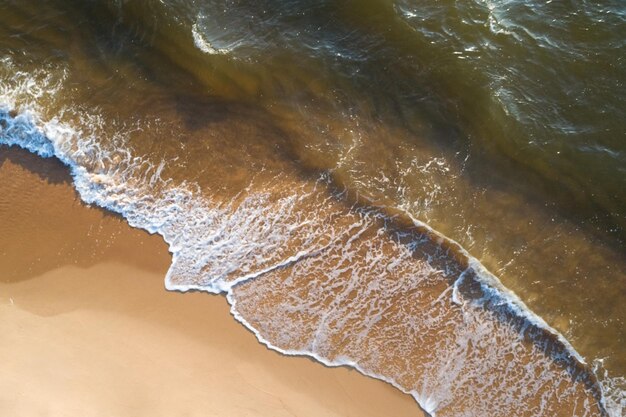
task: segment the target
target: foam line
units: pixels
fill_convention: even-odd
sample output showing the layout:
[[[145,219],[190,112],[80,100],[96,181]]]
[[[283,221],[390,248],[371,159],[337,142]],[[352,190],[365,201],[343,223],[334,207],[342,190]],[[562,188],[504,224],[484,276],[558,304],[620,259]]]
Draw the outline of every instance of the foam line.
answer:
[[[233,214],[232,224],[225,221],[226,211],[212,208],[210,201],[202,200],[192,189],[181,187],[167,189],[161,196],[149,195],[152,184],[160,180],[163,163],[151,168],[152,175],[143,183],[134,181],[133,189],[129,188],[129,181],[145,170],[145,162],[123,151],[114,154],[102,148],[94,138],[81,137],[81,132],[55,120],[42,124],[34,112],[27,111],[13,116],[6,105],[0,108],[0,144],[19,147],[46,158],[55,157],[69,167],[76,188],[82,200],[89,204],[94,204],[124,216],[131,226],[160,234],[168,244],[173,258],[164,283],[168,290],[184,291],[197,290],[213,293],[225,293],[234,317],[256,335],[260,342],[283,354],[293,356],[310,356],[327,366],[349,366],[368,376],[386,381],[403,392],[412,395],[423,409],[435,416],[436,403],[414,391],[409,393],[394,380],[368,371],[350,359],[330,361],[312,352],[280,349],[267,340],[238,313],[233,287],[272,271],[298,262],[307,257],[319,254],[330,244],[307,247],[290,256],[280,256],[264,266],[230,280],[226,279],[229,273],[239,270],[237,264],[217,265],[210,275],[195,283],[182,283],[174,281],[178,275],[197,273],[206,265],[206,259],[199,261],[192,257],[207,249],[211,253],[212,236],[224,236],[239,228],[241,222],[249,222],[259,214],[253,200],[248,207],[244,203]],[[555,336],[576,360],[585,365],[584,360],[563,336],[530,310],[514,293],[504,287],[500,281],[455,241],[439,233],[408,214],[404,213],[418,227],[426,231],[434,240],[443,242],[467,260],[468,267],[456,280],[450,297],[453,302],[461,304],[460,287],[471,272],[477,277],[484,296],[471,302],[487,304],[504,305],[514,314]],[[230,246],[226,247],[233,263],[243,260],[247,249],[236,235],[227,242]],[[91,164],[108,160],[116,162],[107,167],[102,166],[94,172],[86,168]],[[184,220],[193,218],[198,224],[198,229],[185,229]],[[213,235],[193,236],[199,229],[212,231]],[[260,227],[257,238],[261,239],[266,230]]]

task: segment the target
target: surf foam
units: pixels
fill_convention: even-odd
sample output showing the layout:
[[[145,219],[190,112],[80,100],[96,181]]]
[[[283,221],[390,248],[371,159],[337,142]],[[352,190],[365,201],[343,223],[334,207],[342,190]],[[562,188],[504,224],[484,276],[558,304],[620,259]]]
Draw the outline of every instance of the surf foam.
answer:
[[[250,194],[237,205],[218,205],[189,184],[172,184],[160,176],[164,163],[154,165],[134,156],[121,145],[114,150],[106,149],[93,137],[54,119],[44,123],[39,120],[35,110],[29,109],[12,116],[8,106],[0,108],[0,144],[20,147],[44,157],[56,157],[69,167],[77,190],[82,200],[89,204],[95,204],[123,215],[131,226],[161,234],[169,245],[173,260],[166,278],[166,287],[171,290],[201,290],[215,293],[226,292],[236,318],[253,331],[263,343],[285,354],[311,356],[329,366],[351,366],[365,374],[388,382],[405,392],[411,393],[425,410],[435,415],[441,404],[453,400],[444,398],[425,383],[420,389],[407,389],[397,379],[369,369],[350,356],[338,356],[331,359],[314,349],[285,349],[263,336],[238,310],[234,289],[256,277],[265,280],[265,276],[326,254],[332,248],[342,244],[346,248],[380,220],[380,213],[351,209],[352,220],[337,232],[337,223],[321,223],[298,206],[305,200],[319,198],[316,189],[302,189],[269,203],[269,194]],[[474,259],[458,247],[468,261],[467,269],[459,274],[452,285],[453,291],[441,293],[458,304],[471,303],[491,308],[504,306],[505,313],[522,317],[523,321],[554,335],[565,347],[564,352],[582,362],[580,357],[564,338],[527,309],[517,297],[508,291]],[[462,295],[461,288],[469,273],[476,278],[482,294],[472,299]],[[452,246],[459,246],[414,219],[414,225]],[[294,236],[298,236],[299,250],[286,250]],[[381,262],[380,253],[367,251],[371,262]],[[286,212],[297,223],[284,222]],[[433,269],[430,273],[444,273]]]

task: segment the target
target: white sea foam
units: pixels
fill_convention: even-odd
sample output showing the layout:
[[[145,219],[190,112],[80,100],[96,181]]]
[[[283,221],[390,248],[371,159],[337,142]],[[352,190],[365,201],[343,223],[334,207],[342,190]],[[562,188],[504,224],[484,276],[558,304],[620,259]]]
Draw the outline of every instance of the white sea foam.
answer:
[[[92,138],[85,139],[78,131],[55,120],[49,122],[38,128],[33,114],[24,114],[10,119],[5,108],[0,114],[6,125],[2,130],[0,144],[19,146],[43,157],[56,157],[70,167],[75,186],[84,202],[97,205],[123,215],[131,226],[161,234],[169,246],[173,259],[166,278],[166,288],[179,290],[200,289],[216,293],[227,291],[232,285],[298,259],[323,248],[326,243],[320,240],[324,227],[313,222],[310,214],[297,211],[299,202],[311,196],[304,190],[296,194],[289,194],[268,204],[269,193],[251,193],[235,206],[217,204],[188,185],[168,186],[167,181],[160,178],[162,164],[153,166],[118,148],[114,151],[105,150]],[[300,236],[300,248],[294,253],[286,251],[288,241],[296,235]],[[288,214],[293,222],[288,224],[279,220]]]
[[[227,54],[230,50],[223,48],[214,48],[212,44],[208,41],[200,31],[196,23],[192,27],[192,36],[195,44],[198,49],[205,53],[214,55],[217,54]]]
[[[335,302],[332,313],[324,317],[310,345],[297,349],[280,348],[298,333],[297,323],[280,323],[283,332],[292,329],[283,340],[279,337],[268,339],[240,313],[235,290],[252,278],[275,273],[290,265],[314,267],[322,259],[320,272],[340,274],[353,267],[353,258],[357,252],[350,246],[360,247],[366,255],[367,268],[352,276],[357,280],[372,276],[379,277],[400,267],[402,260],[413,256],[409,247],[393,246],[399,254],[395,261],[385,258],[377,242],[382,240],[379,236],[365,247],[359,240],[362,235],[376,226],[376,216],[365,212],[351,211],[352,221],[340,227],[328,222],[320,222],[315,213],[302,210],[300,206],[311,208],[310,199],[319,199],[317,191],[302,187],[271,201],[268,193],[251,192],[235,205],[217,203],[189,184],[172,184],[160,175],[164,164],[151,164],[125,150],[123,134],[110,142],[116,145],[106,149],[92,134],[54,119],[43,121],[39,119],[36,106],[37,98],[46,91],[46,85],[37,87],[16,77],[23,89],[2,89],[0,102],[6,103],[0,109],[0,144],[20,147],[44,157],[56,157],[69,167],[77,190],[84,201],[122,214],[130,225],[161,234],[169,245],[173,260],[166,278],[167,289],[186,291],[190,289],[226,293],[236,318],[253,331],[263,343],[287,355],[309,355],[329,366],[350,366],[369,376],[384,380],[412,395],[424,409],[434,415],[441,406],[456,401],[445,385],[458,382],[471,383],[471,377],[463,374],[463,363],[434,361],[438,367],[423,375],[423,384],[418,388],[408,388],[399,383],[403,375],[387,375],[373,370],[370,363],[352,355],[327,356],[332,334],[326,324],[332,321],[346,324],[351,315]],[[461,274],[450,291],[442,293],[436,302],[441,303],[444,297],[471,311],[465,318],[467,330],[456,335],[457,350],[449,350],[448,358],[455,358],[454,354],[466,352],[471,343],[484,343],[495,328],[474,304],[491,302],[506,304],[512,312],[557,336],[571,354],[582,362],[581,358],[564,338],[533,313],[477,261],[464,252],[469,259],[470,269],[480,277],[484,298],[477,300],[465,300],[458,290],[465,276]],[[426,277],[450,272],[433,268],[427,263],[421,263],[418,270],[404,276],[398,288],[413,289],[428,283]],[[372,304],[369,309],[354,337],[360,341],[382,317]],[[374,294],[382,283],[356,281],[343,289],[344,299],[356,289],[355,282],[359,282],[367,288],[366,294]],[[607,408],[617,417],[623,396],[608,395]],[[444,241],[444,237],[414,219],[415,224]],[[425,318],[438,326],[446,316]],[[86,116],[85,123],[98,123],[98,117]],[[15,117],[10,117],[9,108],[23,110]],[[511,352],[510,347],[504,347],[498,358]],[[346,265],[345,269],[334,271],[331,267]],[[304,303],[297,308],[306,309],[306,300],[295,300]],[[294,238],[298,243],[298,249],[291,248]],[[310,309],[307,314],[321,314]],[[517,337],[511,329],[510,339]]]
[[[555,366],[553,356],[544,354],[541,344],[529,348],[515,327],[495,316],[480,303],[457,292],[458,308],[450,308],[449,304],[453,289],[447,283],[447,273],[416,255],[410,246],[364,231],[358,239],[347,239],[318,257],[308,257],[286,269],[272,271],[259,280],[249,281],[232,289],[228,294],[235,314],[270,346],[290,354],[308,354],[329,365],[355,364],[363,373],[383,379],[410,392],[421,405],[430,412],[442,415],[513,415],[521,404],[536,403],[533,415],[553,415],[559,401],[576,403],[576,391],[573,386],[568,387],[569,371]],[[578,404],[583,415],[593,415],[591,408]],[[434,257],[445,256],[445,251],[430,254]],[[376,223],[365,223],[365,227],[378,228]]]

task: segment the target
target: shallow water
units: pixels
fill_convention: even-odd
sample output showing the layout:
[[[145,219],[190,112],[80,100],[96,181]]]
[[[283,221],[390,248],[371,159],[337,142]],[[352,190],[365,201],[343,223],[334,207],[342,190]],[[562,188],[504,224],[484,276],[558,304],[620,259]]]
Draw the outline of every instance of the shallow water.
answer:
[[[624,333],[626,270],[624,251],[625,185],[623,36],[624,11],[620,4],[481,2],[423,4],[414,0],[398,2],[165,2],[147,5],[116,2],[0,3],[2,143],[18,145],[47,156],[56,156],[71,167],[82,198],[123,214],[132,225],[163,234],[175,258],[165,283],[171,289],[195,288],[228,293],[237,315],[269,344],[288,353],[312,354],[328,364],[348,363],[412,392],[423,407],[439,415],[482,415],[493,408],[517,415],[523,403],[529,415],[595,415],[593,366],[605,392],[605,408],[617,416],[624,408]],[[569,343],[587,360],[582,368]],[[496,277],[522,300],[501,287]]]

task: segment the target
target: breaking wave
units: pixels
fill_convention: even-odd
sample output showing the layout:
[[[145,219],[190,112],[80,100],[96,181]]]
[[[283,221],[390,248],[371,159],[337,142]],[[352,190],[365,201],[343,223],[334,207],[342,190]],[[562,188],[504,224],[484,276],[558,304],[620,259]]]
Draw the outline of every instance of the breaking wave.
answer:
[[[236,318],[250,328],[264,344],[287,355],[308,355],[329,366],[350,365],[365,374],[384,380],[413,396],[424,410],[434,415],[519,415],[520,404],[525,404],[530,415],[610,415],[611,410],[619,410],[620,395],[605,396],[593,373],[567,341],[538,317],[457,244],[401,212],[389,213],[350,202],[345,192],[333,188],[332,179],[322,173],[317,181],[278,177],[257,187],[251,186],[226,203],[213,199],[192,183],[175,183],[161,174],[168,161],[154,164],[125,148],[123,132],[106,147],[89,133],[54,119],[42,122],[34,106],[15,114],[10,108],[15,104],[6,94],[0,111],[0,144],[20,147],[44,157],[56,157],[69,167],[81,200],[121,214],[131,226],[160,234],[168,244],[173,259],[165,281],[169,290],[197,290],[226,294]],[[83,115],[85,124],[101,123],[97,116]]]

